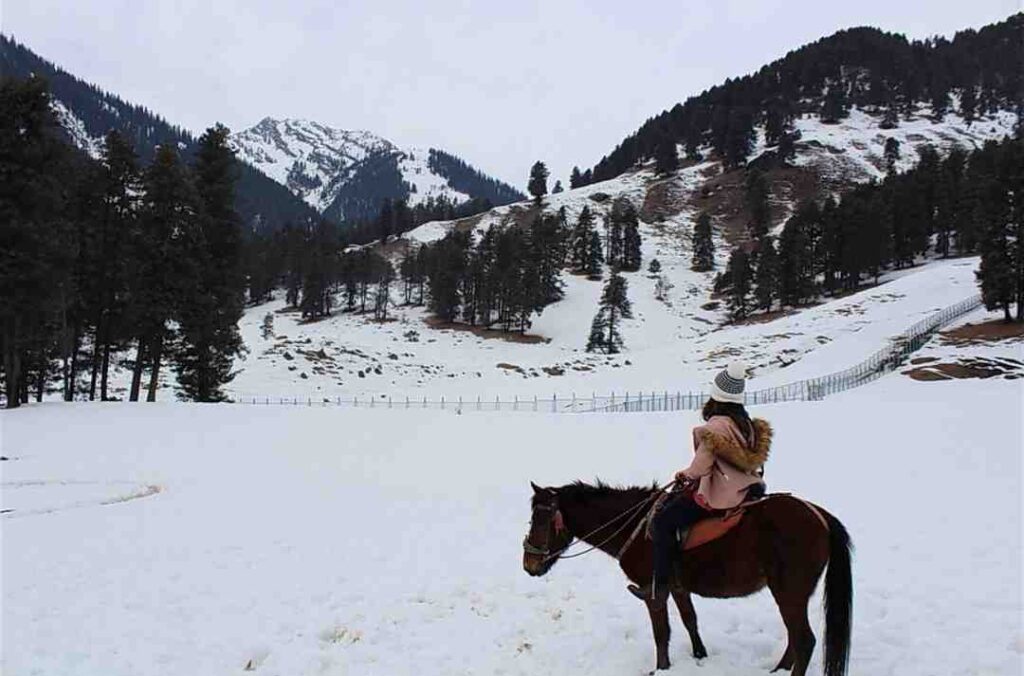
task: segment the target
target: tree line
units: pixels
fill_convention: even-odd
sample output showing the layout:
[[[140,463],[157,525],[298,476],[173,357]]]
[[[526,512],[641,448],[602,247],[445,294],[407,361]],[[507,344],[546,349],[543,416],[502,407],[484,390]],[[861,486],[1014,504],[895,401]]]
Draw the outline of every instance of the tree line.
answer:
[[[903,173],[889,172],[883,181],[858,186],[837,199],[830,196],[823,201],[807,200],[798,204],[777,238],[769,233],[766,185],[757,172],[749,172],[747,190],[748,207],[753,215],[748,230],[748,241],[731,252],[726,270],[715,278],[715,291],[725,295],[732,320],[741,320],[755,312],[767,312],[777,307],[803,305],[822,295],[833,296],[857,290],[863,283],[876,282],[883,271],[911,267],[924,257],[980,254],[979,284],[986,307],[1002,310],[1008,321],[1015,305],[1018,322],[1024,318],[1024,206],[1024,140],[1009,137],[1001,142],[991,141],[970,153],[956,147],[943,159],[932,147],[921,148],[918,166]]]
[[[64,398],[110,399],[110,370],[117,363],[132,368],[129,400],[139,400],[147,370],[146,400],[155,401],[161,368],[174,367],[183,397],[200,401],[224,400],[223,386],[232,379],[232,361],[243,349],[237,326],[243,307],[242,230],[234,199],[238,170],[225,127],[216,125],[200,136],[192,162],[184,163],[175,144],[160,145],[149,165],[141,167],[132,143],[115,130],[107,134],[98,162],[64,143],[53,115],[47,83],[40,78],[0,81],[0,288],[0,350],[7,407],[44,396],[51,385],[58,386]]]
[[[709,145],[730,168],[744,165],[753,148],[756,127],[764,126],[767,144],[785,159],[792,154],[796,138],[792,120],[807,113],[819,115],[823,123],[837,123],[855,106],[878,115],[882,129],[895,127],[921,104],[928,105],[933,120],[941,120],[949,112],[958,112],[968,123],[984,115],[1002,109],[1024,112],[1024,13],[1017,13],[1003,21],[983,28],[958,32],[952,40],[940,37],[917,41],[871,28],[847,29],[801,48],[747,76],[726,81],[648,120],[592,168],[584,172],[575,167],[570,178],[571,188],[613,178],[644,161],[656,158],[664,171],[674,160],[679,145],[690,158],[699,158],[701,148]]]

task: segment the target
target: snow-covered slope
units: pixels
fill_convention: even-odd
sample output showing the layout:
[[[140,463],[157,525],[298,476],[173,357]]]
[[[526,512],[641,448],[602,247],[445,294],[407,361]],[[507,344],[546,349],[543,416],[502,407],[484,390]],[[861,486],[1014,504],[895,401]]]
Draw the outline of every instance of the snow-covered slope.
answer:
[[[392,155],[396,157],[402,180],[412,186],[409,202],[414,205],[431,196],[446,196],[454,202],[464,201],[471,196],[452,189],[445,178],[433,172],[428,165],[429,150],[424,148],[400,148],[389,141],[368,131],[354,131],[332,128],[314,121],[299,119],[274,119],[267,117],[253,127],[232,135],[232,143],[238,156],[286,187],[322,213],[333,204],[341,189],[365,160],[374,155]]]
[[[11,676],[155,676],[193,674],[317,675],[574,674],[605,676],[647,673],[655,659],[647,611],[628,592],[616,562],[601,552],[558,564],[545,578],[528,578],[521,566],[532,481],[556,486],[578,479],[643,484],[668,477],[689,459],[688,438],[697,413],[564,415],[202,405],[36,404],[4,414],[2,511],[3,548],[3,670]],[[791,491],[828,508],[845,523],[857,548],[852,567],[855,595],[850,675],[951,676],[1020,674],[1021,667],[1021,472],[1020,383],[1002,379],[920,383],[896,372],[871,385],[819,402],[758,407],[757,413],[771,420],[777,435],[766,475],[773,491]],[[694,599],[709,657],[695,664],[677,614],[673,610],[672,674],[760,676],[776,665],[787,641],[772,595],[763,592],[741,600]],[[808,674],[821,674],[822,628],[820,592],[811,601],[810,623],[819,640]]]

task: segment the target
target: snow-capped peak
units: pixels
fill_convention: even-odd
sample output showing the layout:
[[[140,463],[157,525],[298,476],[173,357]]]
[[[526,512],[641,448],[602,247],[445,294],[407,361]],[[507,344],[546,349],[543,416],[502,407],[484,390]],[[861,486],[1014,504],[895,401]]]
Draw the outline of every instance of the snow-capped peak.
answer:
[[[456,202],[468,199],[468,195],[452,189],[446,179],[433,171],[429,165],[429,148],[400,148],[390,141],[369,131],[338,129],[312,120],[297,118],[277,119],[266,117],[253,127],[233,135],[232,142],[239,157],[289,189],[322,213],[333,204],[347,181],[351,179],[362,163],[372,156],[391,155],[395,157],[403,181],[411,186],[409,200],[413,205],[431,196],[444,195]]]
[[[296,118],[277,119],[266,117],[256,125],[232,136],[232,143],[239,157],[288,188],[316,209],[323,211],[333,202],[340,188],[355,166],[372,154],[396,152],[397,148],[390,142],[368,131],[337,129],[311,120]]]

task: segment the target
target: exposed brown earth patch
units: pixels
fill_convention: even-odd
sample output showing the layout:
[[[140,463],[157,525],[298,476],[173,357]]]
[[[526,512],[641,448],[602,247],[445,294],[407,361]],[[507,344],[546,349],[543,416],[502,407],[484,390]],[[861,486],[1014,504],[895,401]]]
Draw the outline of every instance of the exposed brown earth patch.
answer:
[[[1012,342],[1024,339],[1024,322],[1006,322],[1002,320],[994,320],[978,324],[968,324],[940,333],[942,344],[959,346],[995,342]]]
[[[502,331],[479,326],[473,326],[461,323],[447,322],[434,317],[424,318],[424,323],[431,328],[439,330],[445,330],[470,333],[484,339],[496,339],[514,343],[529,344],[549,343],[551,339],[535,334]]]
[[[963,379],[985,379],[1001,376],[1006,379],[1015,379],[1024,377],[1024,363],[1014,359],[1002,358],[998,359],[980,358],[968,358],[951,362],[931,363],[913,368],[902,373],[918,381],[933,381]]]

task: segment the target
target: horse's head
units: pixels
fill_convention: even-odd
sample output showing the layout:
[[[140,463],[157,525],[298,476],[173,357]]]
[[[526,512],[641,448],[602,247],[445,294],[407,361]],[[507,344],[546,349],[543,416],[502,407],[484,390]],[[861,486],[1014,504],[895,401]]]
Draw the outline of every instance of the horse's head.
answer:
[[[523,564],[525,571],[532,576],[541,576],[548,572],[557,560],[560,553],[568,547],[573,537],[565,527],[558,503],[558,491],[554,488],[542,488],[530,482],[533,489],[532,506],[532,514],[529,531],[523,542],[524,551]]]

